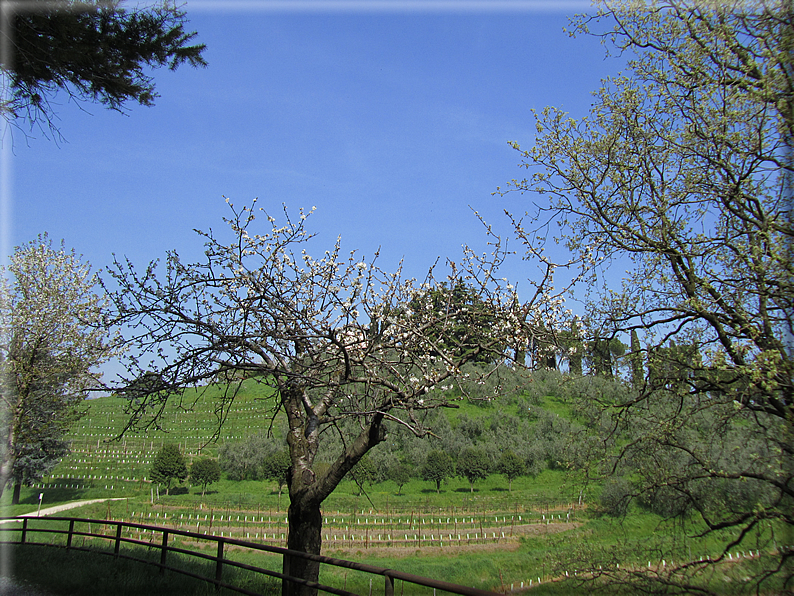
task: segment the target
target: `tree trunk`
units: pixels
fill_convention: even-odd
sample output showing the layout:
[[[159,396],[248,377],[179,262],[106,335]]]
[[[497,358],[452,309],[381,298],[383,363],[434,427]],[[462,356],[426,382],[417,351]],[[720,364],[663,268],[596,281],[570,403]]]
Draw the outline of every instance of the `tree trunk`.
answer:
[[[639,390],[643,387],[644,379],[643,360],[641,352],[641,348],[637,332],[636,330],[632,329],[630,336],[630,346],[631,378],[632,386],[635,390]]]
[[[7,434],[3,438],[5,450],[5,455],[0,464],[0,498],[11,478],[14,465],[14,457],[13,459],[15,437],[13,420],[8,420]],[[14,413],[9,409],[15,406],[12,404],[8,404],[9,414]],[[20,401],[15,405],[19,409]]]
[[[20,482],[15,482],[14,487],[12,498],[12,505],[14,505],[19,504],[20,498],[21,486],[22,486]]]
[[[287,548],[311,554],[320,554],[322,541],[321,537],[322,521],[320,502],[309,501],[308,503],[299,501],[290,503],[288,510],[289,531],[288,535]],[[301,558],[284,556],[283,569],[284,574],[314,582],[318,581],[320,563]],[[291,582],[283,581],[282,586],[282,596],[316,596],[317,589]]]
[[[286,383],[279,388],[289,425],[287,437],[291,463],[287,480],[290,502],[288,509],[288,535],[287,548],[310,554],[320,554],[321,544],[322,517],[320,507],[325,499],[368,450],[384,440],[386,434],[382,414],[375,415],[370,423],[324,473],[318,477],[312,469],[319,444],[320,421],[318,414],[305,403],[303,386]],[[319,563],[295,557],[284,556],[283,574],[316,583],[319,577]],[[283,580],[282,585],[282,596],[314,596],[318,593],[315,588]]]
[[[526,366],[526,354],[527,356],[526,350],[520,349],[516,349],[515,352],[514,360],[518,365],[522,366]]]

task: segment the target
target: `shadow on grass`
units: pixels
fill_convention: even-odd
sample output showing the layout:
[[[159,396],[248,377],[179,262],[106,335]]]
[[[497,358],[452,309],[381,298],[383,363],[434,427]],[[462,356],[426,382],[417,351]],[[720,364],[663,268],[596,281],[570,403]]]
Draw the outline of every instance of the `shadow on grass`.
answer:
[[[68,551],[62,548],[32,545],[15,545],[8,548],[11,553],[12,575],[15,581],[22,584],[30,584],[55,595],[84,596],[108,595],[119,596],[142,596],[154,594],[166,594],[170,596],[209,596],[217,594],[237,594],[228,590],[217,592],[212,584],[179,573],[168,571],[161,574],[156,566],[123,559],[116,560],[113,556],[94,552]],[[265,595],[275,595],[281,592],[280,584],[273,578],[243,570],[224,568],[223,581]],[[169,554],[169,565],[208,577],[214,577],[214,563],[173,554]],[[155,549],[132,548],[121,550],[126,554],[148,560],[158,560],[160,552]]]
[[[90,488],[81,489],[60,488],[43,491],[34,492],[20,499],[20,504],[34,505],[38,505],[39,501],[39,494],[43,492],[45,495],[42,506],[43,508],[49,504],[57,504],[65,502],[84,499],[89,492]]]

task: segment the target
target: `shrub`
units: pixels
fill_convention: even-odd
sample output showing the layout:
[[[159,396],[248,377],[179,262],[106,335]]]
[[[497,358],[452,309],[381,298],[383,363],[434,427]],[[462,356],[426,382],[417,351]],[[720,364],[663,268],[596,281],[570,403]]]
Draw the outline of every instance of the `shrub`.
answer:
[[[598,502],[599,510],[604,513],[611,516],[618,517],[625,516],[632,497],[632,486],[630,482],[622,476],[608,479],[604,482]]]

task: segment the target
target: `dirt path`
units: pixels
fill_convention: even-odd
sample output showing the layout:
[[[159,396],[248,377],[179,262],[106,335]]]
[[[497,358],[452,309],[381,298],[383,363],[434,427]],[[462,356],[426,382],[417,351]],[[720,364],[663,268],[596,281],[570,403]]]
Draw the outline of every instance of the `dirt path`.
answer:
[[[42,509],[39,512],[35,511],[19,515],[16,517],[34,517],[45,516],[55,514],[60,512],[90,504],[108,501],[119,500],[123,500],[127,497],[122,498],[107,498],[76,501]],[[0,523],[7,523],[13,520],[0,520]]]

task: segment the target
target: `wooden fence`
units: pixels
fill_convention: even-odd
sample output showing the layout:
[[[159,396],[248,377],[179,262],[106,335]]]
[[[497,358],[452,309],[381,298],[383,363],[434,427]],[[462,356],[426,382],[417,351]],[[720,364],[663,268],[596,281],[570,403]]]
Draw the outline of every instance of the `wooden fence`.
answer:
[[[317,561],[324,564],[353,570],[384,577],[384,596],[394,596],[395,580],[464,596],[494,596],[493,592],[467,587],[403,572],[319,555],[313,555],[283,548],[234,539],[163,527],[120,521],[48,516],[42,517],[0,518],[0,534],[5,544],[35,544],[104,554],[157,566],[161,573],[168,571],[184,574],[215,585],[217,591],[224,588],[250,596],[262,596],[258,593],[228,583],[223,580],[223,567],[233,567],[312,587],[324,592],[344,596],[358,596],[352,592],[285,575],[279,572],[233,560],[229,556],[231,547]],[[214,577],[205,576],[169,565],[168,553],[176,553],[214,562]],[[159,549],[159,561],[141,558],[120,549],[123,543]],[[215,543],[214,555],[200,551],[200,544]],[[92,539],[99,539],[104,548],[92,545]],[[181,547],[172,542],[175,536],[182,538]],[[50,541],[35,539],[41,535],[50,537]],[[83,537],[83,543],[77,546],[75,537]],[[140,538],[141,534],[148,534],[149,540]],[[188,548],[191,543],[196,544],[196,549]],[[89,538],[89,546],[85,546],[85,538]],[[106,550],[112,544],[113,550]]]

